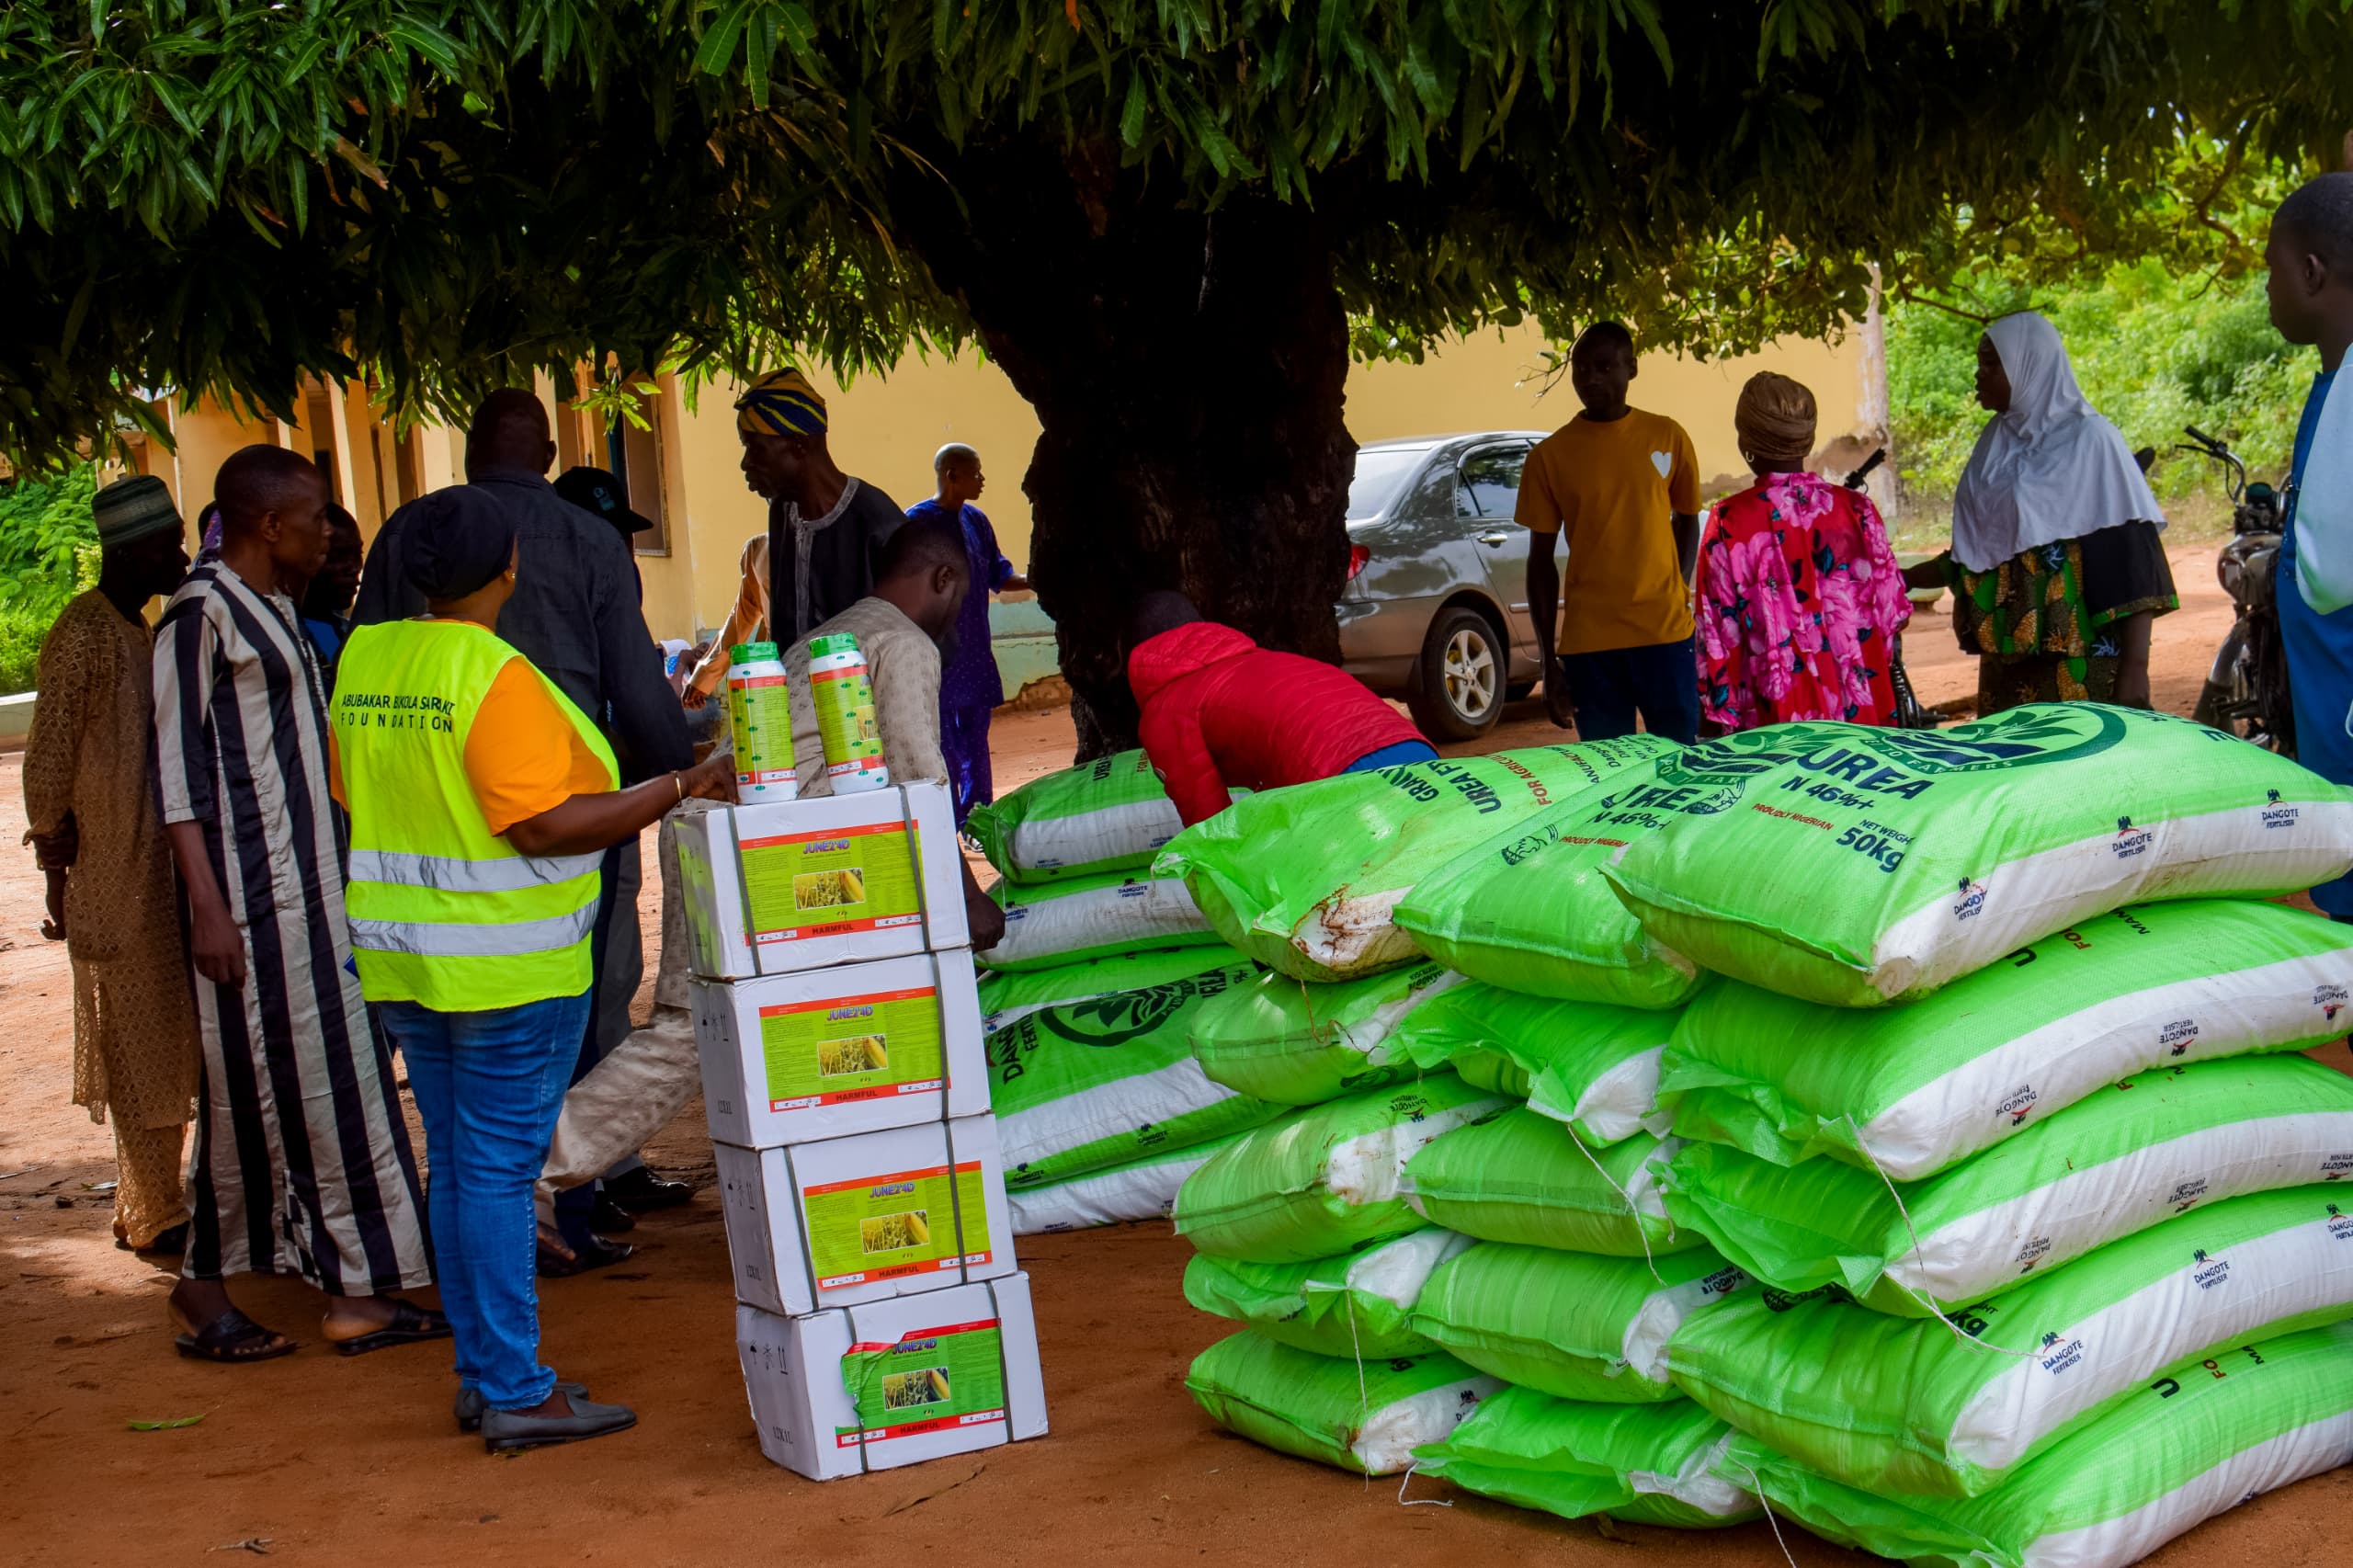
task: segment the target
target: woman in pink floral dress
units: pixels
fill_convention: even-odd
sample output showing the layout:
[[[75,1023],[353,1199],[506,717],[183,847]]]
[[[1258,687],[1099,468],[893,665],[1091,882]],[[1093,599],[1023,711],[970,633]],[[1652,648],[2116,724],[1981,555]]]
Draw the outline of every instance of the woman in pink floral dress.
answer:
[[[1790,721],[1829,719],[1872,724],[1893,723],[1895,704],[1891,675],[1895,636],[1908,621],[1911,604],[1879,515],[1867,494],[1834,484],[1805,469],[1815,434],[1816,408],[1812,392],[1791,379],[1765,371],[1745,383],[1734,418],[1742,449],[1757,481],[1712,507],[1702,541],[1696,586],[1698,674],[1702,719],[1730,732]]]

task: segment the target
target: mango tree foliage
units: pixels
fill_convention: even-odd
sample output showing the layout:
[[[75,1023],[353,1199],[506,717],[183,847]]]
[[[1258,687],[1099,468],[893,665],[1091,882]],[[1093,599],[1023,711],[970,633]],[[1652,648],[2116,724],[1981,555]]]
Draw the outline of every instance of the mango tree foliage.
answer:
[[[235,0],[24,1],[0,11],[0,266],[13,289],[0,328],[0,453],[42,463],[146,413],[139,393],[165,386],[281,400],[301,372],[369,376],[402,408],[450,408],[534,367],[679,365],[699,375],[794,352],[853,372],[977,337],[1038,410],[1044,433],[1029,471],[1039,582],[1075,683],[1120,732],[1117,616],[1134,587],[1167,583],[1274,643],[1328,653],[1345,558],[1346,370],[1351,353],[1413,353],[1445,334],[1532,319],[1560,337],[1607,311],[1654,343],[1722,353],[1780,333],[1827,331],[1863,307],[1874,263],[1895,289],[1932,288],[2006,245],[2190,246],[2200,225],[2184,172],[2209,156],[2301,165],[2353,125],[2353,36],[2343,0],[290,0],[269,7]]]

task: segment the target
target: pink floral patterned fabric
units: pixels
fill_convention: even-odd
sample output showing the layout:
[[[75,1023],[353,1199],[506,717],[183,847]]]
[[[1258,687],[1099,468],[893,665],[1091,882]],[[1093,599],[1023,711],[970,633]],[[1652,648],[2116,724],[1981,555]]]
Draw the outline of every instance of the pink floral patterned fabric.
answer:
[[[1770,474],[1712,507],[1703,536],[1697,583],[1697,649],[1702,716],[1733,731],[1792,721],[1828,719],[1874,724],[1892,723],[1894,705],[1891,671],[1895,637],[1908,621],[1911,606],[1881,519],[1867,494],[1831,484],[1813,473]]]

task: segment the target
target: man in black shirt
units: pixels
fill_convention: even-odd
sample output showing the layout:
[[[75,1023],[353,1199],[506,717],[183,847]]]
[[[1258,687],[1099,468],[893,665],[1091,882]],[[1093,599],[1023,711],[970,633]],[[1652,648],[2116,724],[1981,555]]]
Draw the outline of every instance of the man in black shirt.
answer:
[[[789,646],[871,592],[883,545],[906,520],[897,504],[877,487],[840,471],[826,448],[828,422],[824,402],[797,369],[780,369],[762,374],[735,404],[744,452],[742,466],[749,488],[769,501],[769,636]]]

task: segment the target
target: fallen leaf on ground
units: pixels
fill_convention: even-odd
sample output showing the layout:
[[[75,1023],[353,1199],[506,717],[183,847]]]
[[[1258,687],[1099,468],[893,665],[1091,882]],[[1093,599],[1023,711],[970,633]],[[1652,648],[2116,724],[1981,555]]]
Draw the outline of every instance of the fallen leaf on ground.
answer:
[[[128,1423],[129,1429],[136,1431],[153,1431],[190,1427],[201,1422],[206,1416],[202,1414],[175,1418],[155,1420],[132,1420]]]

